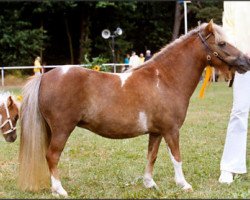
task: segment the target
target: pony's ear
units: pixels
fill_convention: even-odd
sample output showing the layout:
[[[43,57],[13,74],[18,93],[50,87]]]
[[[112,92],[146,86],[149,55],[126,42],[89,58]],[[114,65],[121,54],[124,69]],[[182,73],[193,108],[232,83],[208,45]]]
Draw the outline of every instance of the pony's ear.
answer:
[[[11,96],[9,96],[7,102],[7,106],[10,107],[13,105],[13,100]]]
[[[204,30],[205,34],[206,35],[211,34],[209,33],[213,33],[214,29],[213,28],[213,19],[211,19],[209,23],[207,25]]]
[[[21,102],[19,101],[15,101],[15,104],[17,107],[19,111],[21,107]]]
[[[22,102],[22,96],[21,95],[15,96],[16,95],[12,96],[13,104],[15,104],[17,106],[18,110],[20,110]]]

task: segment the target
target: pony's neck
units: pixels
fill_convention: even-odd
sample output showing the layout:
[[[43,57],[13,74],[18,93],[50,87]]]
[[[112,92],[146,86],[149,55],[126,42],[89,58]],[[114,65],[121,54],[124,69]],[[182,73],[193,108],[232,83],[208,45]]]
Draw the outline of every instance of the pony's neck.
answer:
[[[189,100],[194,91],[197,86],[200,79],[202,73],[206,65],[206,52],[203,51],[204,48],[199,40],[198,36],[194,35],[187,38],[183,39],[183,41],[176,41],[176,43],[171,44],[170,48],[167,47],[165,50],[155,57],[155,61],[161,64],[156,65],[158,68],[165,77],[162,79],[166,78],[168,87],[173,89],[178,92],[180,96],[184,96],[188,100]]]

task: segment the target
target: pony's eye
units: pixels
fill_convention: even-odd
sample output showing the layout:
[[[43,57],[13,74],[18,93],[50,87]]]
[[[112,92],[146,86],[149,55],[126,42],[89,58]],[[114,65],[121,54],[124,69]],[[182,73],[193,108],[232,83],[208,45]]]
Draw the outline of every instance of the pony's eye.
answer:
[[[19,119],[18,115],[14,117],[14,120],[17,121]]]
[[[226,42],[222,41],[217,44],[221,47],[222,47],[226,46]]]

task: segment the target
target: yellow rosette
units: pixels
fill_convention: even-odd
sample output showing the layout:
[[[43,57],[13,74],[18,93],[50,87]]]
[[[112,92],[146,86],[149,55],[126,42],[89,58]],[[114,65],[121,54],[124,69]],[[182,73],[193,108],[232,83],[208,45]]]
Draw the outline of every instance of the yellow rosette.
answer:
[[[204,98],[204,95],[206,88],[210,82],[212,74],[212,67],[208,65],[206,68],[205,73],[205,77],[201,88],[199,94],[199,98]]]

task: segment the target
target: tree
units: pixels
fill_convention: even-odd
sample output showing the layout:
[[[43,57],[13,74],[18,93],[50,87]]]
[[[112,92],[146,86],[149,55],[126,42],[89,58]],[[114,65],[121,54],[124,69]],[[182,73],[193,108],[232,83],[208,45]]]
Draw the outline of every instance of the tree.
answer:
[[[194,26],[197,26],[197,21],[205,22],[209,22],[212,18],[215,23],[220,24],[222,23],[222,17],[223,5],[223,1],[210,1],[192,0],[192,3],[189,4],[190,14],[190,19],[193,19],[191,23],[193,23]]]
[[[21,65],[33,65],[33,60],[35,56],[39,55],[39,53],[43,48],[43,42],[46,38],[46,32],[40,29],[36,29],[32,28],[31,23],[27,21],[21,20],[21,10],[14,9],[13,11],[8,10],[4,10],[0,16],[0,62],[2,66],[10,65],[11,66],[16,65],[20,66]]]
[[[134,50],[139,54],[149,48],[153,53],[159,51],[163,46],[179,36],[184,31],[181,25],[183,22],[183,4],[173,1],[85,1],[65,1],[61,2],[48,0],[43,1],[29,2],[0,2],[0,44],[1,50],[0,61],[6,65],[24,65],[33,63],[34,55],[40,55],[47,64],[57,64],[80,63],[84,62],[84,56],[87,55],[90,59],[94,57],[100,57],[109,58],[112,62],[112,56],[110,47],[111,39],[106,40],[101,37],[102,30],[107,28],[112,32],[118,27],[123,28],[123,34],[115,39],[115,45],[116,61],[123,62],[124,55]],[[197,25],[197,21],[201,20],[208,22],[212,17],[216,23],[221,23],[222,2],[218,1],[210,1],[192,0],[188,7],[188,25],[189,29]]]
[[[188,4],[187,8],[188,8],[187,12],[188,16],[189,28],[195,27],[198,26],[197,21],[205,22],[209,22],[212,18],[213,19],[215,23],[221,24],[222,16],[223,1],[209,1],[193,0]],[[173,31],[172,40],[176,39],[180,35],[181,25],[183,21],[184,16],[183,12],[183,2],[184,1],[180,0],[176,2],[175,14],[174,23],[175,21]]]
[[[178,38],[180,30],[181,23],[183,19],[184,15],[183,13],[183,9],[180,1],[176,1],[175,6],[175,12],[174,25],[172,37],[172,40],[176,40],[174,39]]]

